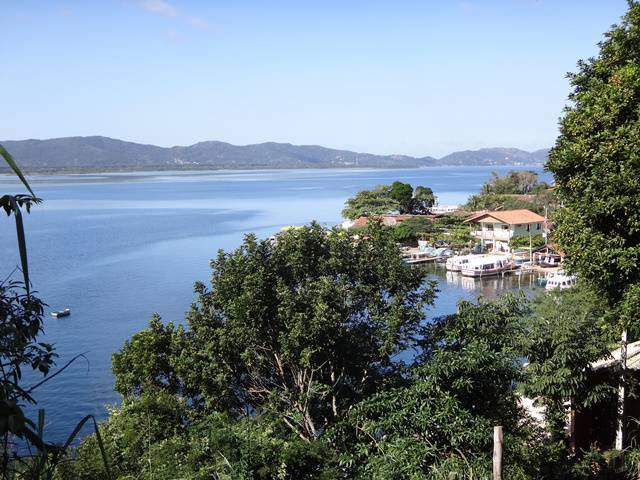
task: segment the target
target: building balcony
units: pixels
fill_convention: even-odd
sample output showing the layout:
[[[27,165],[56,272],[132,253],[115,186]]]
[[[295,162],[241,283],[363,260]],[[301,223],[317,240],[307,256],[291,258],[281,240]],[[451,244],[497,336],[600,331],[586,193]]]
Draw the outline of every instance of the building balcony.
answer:
[[[507,230],[482,230],[478,231],[471,231],[472,236],[482,240],[491,240],[506,241],[510,241],[513,236],[514,232]]]

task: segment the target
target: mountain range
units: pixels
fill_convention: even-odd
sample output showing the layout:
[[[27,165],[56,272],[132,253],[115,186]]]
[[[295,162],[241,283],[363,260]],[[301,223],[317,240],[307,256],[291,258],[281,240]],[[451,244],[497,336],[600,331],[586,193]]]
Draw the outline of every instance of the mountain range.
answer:
[[[0,141],[24,170],[28,172],[83,171],[158,170],[310,168],[405,168],[454,165],[542,165],[546,160],[549,151],[545,149],[529,152],[514,148],[488,148],[455,152],[438,159],[431,157],[414,157],[403,155],[380,155],[327,148],[313,145],[296,145],[272,142],[242,146],[216,141],[200,142],[190,146],[176,146],[168,148],[125,141],[99,136],[85,137],[69,137],[41,140]]]

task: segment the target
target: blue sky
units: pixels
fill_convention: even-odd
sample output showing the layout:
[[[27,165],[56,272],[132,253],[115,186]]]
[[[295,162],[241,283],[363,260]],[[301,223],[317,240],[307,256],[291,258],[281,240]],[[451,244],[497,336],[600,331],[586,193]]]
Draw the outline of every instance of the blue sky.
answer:
[[[9,0],[3,3],[0,54],[4,64],[0,78],[0,139],[48,138],[77,135],[102,135],[165,146],[190,144],[206,139],[242,144],[272,141],[321,145],[369,152],[440,156],[455,150],[508,145],[530,150],[552,145],[557,133],[557,122],[570,90],[564,73],[575,69],[576,60],[594,55],[602,35],[626,10],[626,0],[541,0],[305,1],[241,1],[115,0],[53,1]]]

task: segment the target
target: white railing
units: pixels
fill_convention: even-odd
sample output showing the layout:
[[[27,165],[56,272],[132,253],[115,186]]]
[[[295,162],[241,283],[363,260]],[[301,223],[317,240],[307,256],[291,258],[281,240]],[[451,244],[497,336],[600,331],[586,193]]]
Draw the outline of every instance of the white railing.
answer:
[[[472,235],[478,238],[486,240],[492,240],[509,241],[513,236],[513,232],[509,230],[481,230],[477,231],[471,231]]]

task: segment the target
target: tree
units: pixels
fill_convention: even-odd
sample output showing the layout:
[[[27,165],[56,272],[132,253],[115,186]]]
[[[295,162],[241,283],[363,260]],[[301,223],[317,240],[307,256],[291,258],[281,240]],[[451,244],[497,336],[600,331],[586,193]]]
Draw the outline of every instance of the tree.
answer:
[[[417,186],[415,191],[410,184],[395,181],[392,185],[380,185],[371,190],[366,190],[359,192],[353,197],[346,200],[346,206],[342,213],[343,217],[353,220],[359,217],[379,216],[396,212],[403,214],[427,214],[436,203],[436,198],[431,189],[427,187]]]
[[[479,193],[470,197],[464,207],[466,211],[527,209],[540,214],[545,214],[553,212],[557,206],[555,195],[548,184],[540,181],[537,173],[530,171],[511,171],[501,178],[496,172],[492,172],[492,178],[483,184]]]
[[[547,167],[555,176],[558,196],[564,207],[553,216],[556,227],[552,238],[565,252],[568,266],[583,279],[596,287],[610,306],[617,309],[615,324],[621,333],[621,350],[626,352],[627,334],[638,335],[640,329],[637,313],[640,309],[640,181],[640,110],[636,107],[640,102],[640,3],[629,0],[629,9],[620,23],[607,32],[596,57],[578,63],[578,72],[569,76],[573,89],[569,96],[571,103],[565,110],[560,123],[560,134],[550,153]],[[619,423],[616,441],[616,448],[624,448],[625,438],[624,388],[619,397]],[[623,383],[627,383],[625,353],[621,362]]]
[[[542,397],[546,408],[547,425],[552,440],[565,445],[565,435],[566,413],[563,402],[571,399],[573,408],[579,410],[599,402],[616,393],[617,389],[605,384],[594,386],[589,383],[592,363],[608,355],[610,345],[615,338],[606,318],[610,314],[596,290],[580,285],[571,289],[550,292],[537,298],[533,307],[533,312],[527,323],[524,351],[529,363],[525,370],[526,376],[522,386],[529,397]]]
[[[640,282],[640,163],[640,112],[637,107],[640,102],[640,3],[630,0],[629,10],[620,23],[605,34],[598,56],[578,63],[578,72],[569,76],[573,89],[569,97],[572,104],[566,108],[560,123],[560,134],[550,154],[547,167],[555,176],[558,196],[565,207],[555,215],[556,228],[552,237],[566,253],[567,262],[580,276],[599,288],[611,302],[617,302],[632,292]]]
[[[403,183],[399,181],[394,181],[391,185],[389,192],[390,197],[398,204],[398,210],[400,214],[408,214],[413,212],[413,187],[409,184]]]
[[[526,236],[517,236],[512,238],[510,242],[510,248],[528,248],[530,247],[534,249],[544,246],[546,244],[546,240],[543,236],[539,234],[540,235]]]
[[[125,398],[121,406],[111,410],[108,420],[100,426],[107,450],[112,458],[117,460],[114,469],[119,478],[158,479],[241,479],[330,480],[342,478],[336,470],[337,456],[325,441],[307,442],[293,435],[280,423],[261,416],[257,416],[235,419],[224,413],[213,413],[185,423],[182,415],[190,411],[177,398],[164,392],[156,394],[145,393],[140,398]],[[77,461],[70,465],[60,478],[71,480],[106,480],[110,479],[100,462],[100,452],[93,435],[84,439],[77,451]]]
[[[524,197],[520,195],[487,193],[482,193],[471,196],[463,208],[467,211],[494,210],[503,210],[526,209],[542,215],[553,212],[557,207],[557,202],[552,192],[545,191],[532,197]]]
[[[430,283],[423,284],[424,273],[405,264],[393,239],[387,230],[375,224],[359,239],[339,230],[324,231],[318,224],[279,234],[275,242],[247,236],[241,247],[229,253],[221,252],[212,263],[211,289],[197,283],[198,299],[187,316],[188,331],[177,331],[170,326],[163,330],[153,320],[150,329],[135,335],[114,358],[114,371],[119,392],[131,396],[159,390],[169,391],[187,399],[196,412],[220,411],[237,418],[257,413],[278,417],[296,435],[307,441],[315,440],[331,425],[344,416],[351,406],[395,376],[399,367],[397,356],[416,343],[417,330],[424,317],[424,307],[432,302],[434,291]]]
[[[495,172],[492,172],[492,178],[488,181],[484,183],[481,189],[481,194],[514,194],[521,195],[534,193],[538,193],[543,190],[549,188],[549,185],[544,182],[540,182],[538,174],[532,171],[523,171],[511,170],[505,176],[501,177]]]
[[[354,220],[360,217],[372,217],[384,215],[399,210],[400,206],[396,199],[392,198],[389,191],[390,187],[385,185],[381,185],[371,190],[365,190],[357,193],[354,197],[350,198],[346,201],[346,206],[342,212],[343,217]]]
[[[401,242],[410,242],[415,243],[420,235],[435,231],[432,220],[424,217],[412,217],[393,227],[393,235],[396,241]]]
[[[431,209],[436,203],[436,198],[431,188],[422,186],[417,186],[414,191],[413,205],[412,208],[413,213],[424,214],[430,213]]]
[[[478,304],[462,301],[458,306],[458,313],[439,318],[423,329],[422,350],[405,384],[373,396],[357,405],[348,418],[350,429],[344,426],[341,435],[351,432],[357,440],[347,439],[343,447],[355,457],[351,461],[357,472],[355,478],[468,478],[456,475],[466,470],[471,478],[485,478],[490,468],[492,429],[495,424],[504,425],[509,437],[506,443],[510,478],[522,478],[525,471],[533,473],[540,459],[532,458],[541,440],[527,424],[526,418],[520,410],[514,385],[521,378],[522,372],[518,359],[521,351],[522,321],[528,310],[526,300],[521,296],[506,296],[494,302],[480,300]]]

